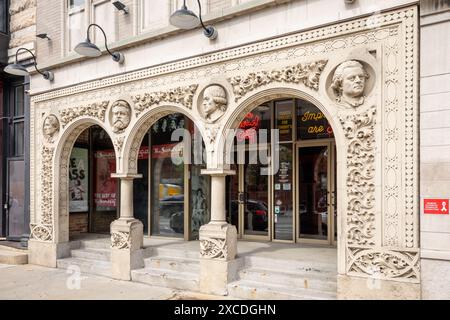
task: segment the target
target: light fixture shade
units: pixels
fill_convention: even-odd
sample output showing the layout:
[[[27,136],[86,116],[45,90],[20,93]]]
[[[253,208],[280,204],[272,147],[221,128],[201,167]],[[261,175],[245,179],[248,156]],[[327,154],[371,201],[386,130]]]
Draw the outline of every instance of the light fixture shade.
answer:
[[[181,29],[192,29],[197,27],[200,23],[199,19],[196,14],[189,10],[185,7],[182,7],[182,8],[176,11],[171,15],[169,20],[170,24]]]
[[[87,39],[86,41],[78,43],[74,49],[74,51],[81,55],[89,57],[98,57],[102,54],[100,50],[96,45],[92,43]]]
[[[29,73],[26,68],[22,65],[18,64],[8,64],[4,69],[5,72],[13,75],[22,76],[28,76],[29,74]]]

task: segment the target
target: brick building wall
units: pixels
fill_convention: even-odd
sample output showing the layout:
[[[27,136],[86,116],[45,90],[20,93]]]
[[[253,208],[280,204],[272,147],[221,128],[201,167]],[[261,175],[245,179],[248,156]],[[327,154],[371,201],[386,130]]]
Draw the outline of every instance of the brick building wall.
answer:
[[[38,63],[42,63],[44,61],[49,61],[62,57],[62,52],[61,39],[63,30],[62,27],[62,0],[47,0],[43,1],[37,0],[37,28],[36,30],[37,34],[43,33],[47,33],[51,40],[43,39],[38,39],[37,46],[37,57]]]
[[[82,233],[87,233],[88,231],[88,213],[70,213],[69,218],[69,232],[70,236]]]

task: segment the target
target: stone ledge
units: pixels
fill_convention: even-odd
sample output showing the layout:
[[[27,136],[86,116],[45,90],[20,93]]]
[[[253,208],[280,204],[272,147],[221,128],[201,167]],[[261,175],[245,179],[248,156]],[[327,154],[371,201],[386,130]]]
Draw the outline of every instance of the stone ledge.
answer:
[[[28,253],[20,252],[13,250],[6,250],[2,248],[0,248],[0,264],[12,264],[16,265],[21,264],[27,264],[28,262]]]
[[[445,251],[431,250],[423,249],[420,251],[421,259],[444,260],[450,261],[450,251]]]

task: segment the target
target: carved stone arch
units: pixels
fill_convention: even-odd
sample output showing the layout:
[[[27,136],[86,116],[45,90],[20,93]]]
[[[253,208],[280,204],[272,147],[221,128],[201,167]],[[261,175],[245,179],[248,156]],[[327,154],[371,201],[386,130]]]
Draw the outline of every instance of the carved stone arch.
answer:
[[[345,166],[347,154],[345,133],[338,117],[337,110],[322,97],[315,93],[310,94],[292,86],[287,85],[283,87],[273,87],[260,90],[237,105],[233,110],[219,135],[220,139],[216,147],[220,151],[216,153],[225,157],[226,147],[226,134],[227,130],[236,128],[244,115],[262,103],[275,99],[282,98],[297,98],[306,100],[313,104],[323,112],[330,124],[334,133],[336,144],[337,178],[336,184],[338,212],[337,230],[338,234],[338,260],[338,271],[341,275],[346,273],[346,265],[345,261],[346,253],[346,222],[347,218],[346,211],[347,195],[342,191],[346,189],[346,168]],[[226,159],[216,159],[221,166],[220,161],[224,162]]]
[[[103,128],[108,134],[113,142],[111,133],[106,125],[102,122],[95,118],[83,117],[67,125],[59,140],[54,152],[53,171],[54,176],[53,181],[53,186],[55,198],[53,200],[54,224],[54,242],[59,243],[69,241],[69,160],[72,149],[77,139],[82,132],[93,125],[97,125]],[[117,149],[115,148],[116,164],[119,161]]]
[[[205,138],[204,127],[202,121],[194,116],[190,111],[185,108],[174,105],[159,105],[149,110],[144,114],[140,115],[138,120],[134,124],[124,143],[123,152],[123,165],[121,174],[137,174],[137,161],[140,147],[145,136],[153,124],[161,118],[174,113],[179,113],[183,114],[193,121],[200,132],[201,136]],[[208,148],[208,141],[204,139],[206,148]]]

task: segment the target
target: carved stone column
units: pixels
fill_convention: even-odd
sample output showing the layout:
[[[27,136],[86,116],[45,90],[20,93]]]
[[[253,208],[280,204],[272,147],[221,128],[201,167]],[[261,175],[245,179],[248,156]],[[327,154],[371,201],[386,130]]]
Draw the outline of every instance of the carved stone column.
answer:
[[[237,269],[235,257],[237,252],[237,231],[235,226],[231,225],[226,222],[225,200],[226,180],[225,182],[226,175],[235,174],[233,170],[213,169],[206,169],[201,173],[211,175],[211,222],[202,226],[199,232],[201,261],[200,262],[201,269],[200,290],[205,293],[227,295],[227,284],[235,278]]]
[[[111,223],[111,262],[112,266],[111,273],[113,278],[123,280],[131,280],[131,270],[143,267],[142,246],[143,248],[143,224],[138,220],[133,218],[133,180],[136,178],[142,178],[142,175],[134,175],[112,174],[112,177],[120,179],[120,218]]]

